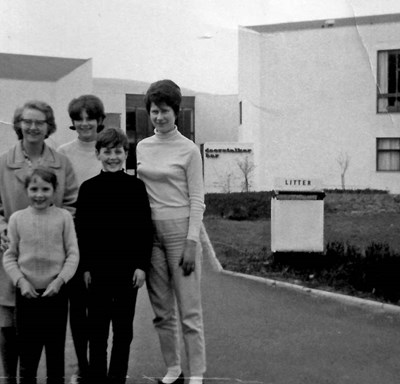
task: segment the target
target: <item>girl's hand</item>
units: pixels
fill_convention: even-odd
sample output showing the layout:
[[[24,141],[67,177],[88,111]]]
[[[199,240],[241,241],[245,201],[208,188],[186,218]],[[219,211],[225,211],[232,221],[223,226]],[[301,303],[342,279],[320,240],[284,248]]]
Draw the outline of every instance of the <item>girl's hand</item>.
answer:
[[[22,297],[23,296],[27,298],[36,298],[40,296],[39,294],[31,284],[29,281],[24,278],[21,278],[18,282],[18,286],[20,289]]]
[[[179,264],[183,270],[184,277],[185,276],[189,276],[195,269],[196,250],[197,244],[194,240],[191,240],[187,239],[185,245],[183,253],[182,258]]]
[[[133,280],[133,284],[134,288],[141,288],[143,285],[145,281],[146,275],[144,271],[140,269],[136,269],[134,273]]]
[[[84,272],[84,280],[86,288],[87,289],[88,289],[91,283],[91,275],[89,271],[85,271],[87,272]]]
[[[0,249],[3,253],[8,249],[9,245],[9,239],[7,235],[7,229],[6,229],[2,231],[0,235]]]
[[[47,287],[45,291],[42,296],[43,297],[50,297],[54,296],[58,294],[61,288],[64,283],[63,279],[60,277],[58,277],[52,281]]]

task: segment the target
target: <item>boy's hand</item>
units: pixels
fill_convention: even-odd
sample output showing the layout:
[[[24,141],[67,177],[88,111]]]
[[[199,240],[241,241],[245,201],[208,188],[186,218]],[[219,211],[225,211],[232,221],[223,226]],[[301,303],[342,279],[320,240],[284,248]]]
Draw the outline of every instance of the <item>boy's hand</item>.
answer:
[[[87,272],[84,272],[84,280],[86,288],[87,289],[88,289],[91,283],[91,275],[89,271],[85,271]]]
[[[43,297],[50,297],[54,296],[58,294],[61,288],[64,283],[64,280],[60,277],[58,277],[52,281],[47,287],[45,291],[42,296]]]
[[[136,269],[133,276],[133,284],[134,288],[141,288],[143,285],[145,281],[146,275],[144,271],[140,269]]]
[[[7,229],[6,229],[2,231],[0,235],[0,249],[3,253],[8,249],[9,245],[9,239],[7,235]]]
[[[184,277],[185,276],[189,276],[195,269],[196,250],[197,244],[194,240],[186,239],[186,241],[183,253],[181,260],[179,264],[183,270]]]
[[[18,284],[17,284],[20,289],[21,293],[21,295],[27,298],[36,298],[40,296],[39,294],[32,285],[29,281],[24,278],[21,278],[18,282]]]

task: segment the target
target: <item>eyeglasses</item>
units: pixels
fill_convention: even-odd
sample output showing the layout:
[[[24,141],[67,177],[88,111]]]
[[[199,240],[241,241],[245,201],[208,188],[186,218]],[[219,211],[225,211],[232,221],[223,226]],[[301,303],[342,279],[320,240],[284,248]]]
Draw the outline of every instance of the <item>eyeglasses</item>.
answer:
[[[25,119],[21,119],[21,122],[25,125],[30,127],[31,126],[34,124],[35,126],[40,128],[44,126],[47,122],[46,120],[37,120]]]

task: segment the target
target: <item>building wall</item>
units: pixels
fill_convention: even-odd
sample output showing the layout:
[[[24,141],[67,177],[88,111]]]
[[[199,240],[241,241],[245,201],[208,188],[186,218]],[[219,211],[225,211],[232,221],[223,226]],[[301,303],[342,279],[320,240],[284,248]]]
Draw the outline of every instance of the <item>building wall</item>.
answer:
[[[252,143],[224,142],[220,143],[216,142],[207,142],[202,145],[202,153],[204,168],[204,181],[206,193],[215,193],[246,192],[254,190],[254,152]]]
[[[249,142],[254,143],[254,161],[256,165],[254,172],[254,187],[258,190],[263,189],[262,184],[265,177],[265,169],[261,155],[265,144],[259,140],[261,123],[260,125],[261,112],[263,108],[260,99],[261,95],[260,82],[262,65],[261,58],[260,44],[261,40],[260,34],[246,29],[239,29],[239,71],[238,75],[239,91],[239,101],[242,105],[242,110],[241,123],[238,128],[238,138],[239,142]]]
[[[239,112],[238,95],[217,95],[200,93],[195,96],[195,127],[196,125],[195,139],[196,143],[204,143],[209,141],[218,142],[234,142],[238,141]]]
[[[241,129],[259,133],[254,135],[254,143],[262,142],[262,150],[254,150],[260,155],[255,164],[264,170],[260,175],[260,189],[272,189],[274,177],[303,177],[322,178],[325,187],[340,187],[340,168],[337,160],[341,153],[350,157],[350,162],[346,177],[346,186],[353,188],[373,188],[388,189],[393,192],[400,193],[400,172],[376,172],[376,137],[399,137],[400,114],[376,114],[376,103],[377,49],[400,49],[400,44],[396,38],[400,32],[400,22],[366,25],[279,31],[259,34],[260,46],[259,51],[253,31],[241,30],[239,72],[249,72],[246,61],[242,56],[246,54],[255,61],[254,73],[259,74],[260,92],[260,103],[256,106],[260,114],[260,119],[248,117],[245,108]],[[239,76],[239,98],[243,97],[251,103],[250,97],[255,81],[246,83],[246,76]]]

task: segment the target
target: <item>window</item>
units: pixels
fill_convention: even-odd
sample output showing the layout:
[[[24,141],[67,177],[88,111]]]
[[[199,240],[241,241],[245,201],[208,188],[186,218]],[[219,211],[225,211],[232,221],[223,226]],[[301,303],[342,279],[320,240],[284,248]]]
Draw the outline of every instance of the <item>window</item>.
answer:
[[[400,138],[377,138],[377,171],[400,171]]]
[[[377,104],[378,112],[400,112],[400,50],[391,50],[389,51],[378,51],[378,85]]]
[[[239,104],[239,124],[241,125],[243,121],[242,118],[242,101],[240,101]]]

